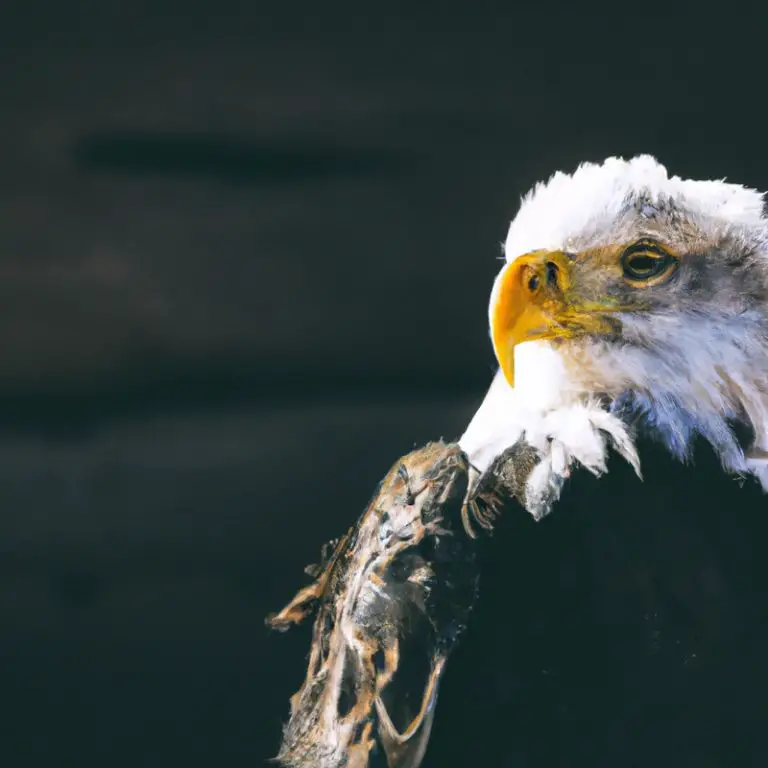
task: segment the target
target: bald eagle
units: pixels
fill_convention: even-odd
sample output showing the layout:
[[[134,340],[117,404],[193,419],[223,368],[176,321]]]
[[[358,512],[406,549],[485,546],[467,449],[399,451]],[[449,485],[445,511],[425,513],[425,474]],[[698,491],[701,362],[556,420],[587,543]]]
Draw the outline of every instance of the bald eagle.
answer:
[[[611,158],[600,164],[583,164],[572,174],[558,173],[529,191],[510,227],[504,247],[505,262],[492,287],[489,310],[490,334],[500,369],[482,404],[459,442],[481,472],[495,456],[522,437],[541,452],[542,461],[526,487],[526,507],[537,519],[549,512],[573,466],[581,465],[597,475],[605,471],[608,445],[613,445],[640,476],[641,466],[634,439],[638,431],[656,437],[676,459],[689,459],[697,436],[712,445],[725,471],[741,478],[753,477],[768,491],[768,221],[763,215],[763,194],[726,181],[695,181],[672,176],[652,157],[645,155],[628,160]],[[743,444],[744,429],[751,436],[748,446]]]
[[[446,685],[430,753],[436,763],[536,766],[735,766],[768,765],[768,700],[768,559],[764,555],[768,525],[768,227],[762,193],[734,183],[679,179],[649,155],[581,165],[572,174],[558,173],[526,194],[507,234],[503,263],[489,295],[489,331],[499,370],[459,442],[480,474],[506,449],[522,439],[534,447],[542,460],[527,480],[522,503],[531,515],[504,514],[481,578],[481,598],[467,638]],[[480,742],[450,737],[458,729],[479,735]]]

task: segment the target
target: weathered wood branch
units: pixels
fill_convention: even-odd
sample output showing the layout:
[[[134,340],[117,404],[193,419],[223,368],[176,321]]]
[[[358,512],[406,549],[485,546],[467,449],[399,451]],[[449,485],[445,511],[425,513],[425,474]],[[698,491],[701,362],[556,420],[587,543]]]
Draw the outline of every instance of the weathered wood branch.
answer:
[[[306,569],[316,580],[299,591],[286,607],[266,619],[270,627],[283,631],[317,610],[305,682],[291,700],[291,712],[276,761],[290,768],[365,768],[381,757],[389,768],[417,768],[423,759],[435,713],[439,684],[450,652],[465,629],[478,588],[477,539],[479,532],[489,532],[504,504],[520,496],[524,483],[537,461],[537,453],[522,443],[506,451],[480,478],[456,443],[434,442],[396,461],[363,514],[343,538],[324,549],[322,564]]]

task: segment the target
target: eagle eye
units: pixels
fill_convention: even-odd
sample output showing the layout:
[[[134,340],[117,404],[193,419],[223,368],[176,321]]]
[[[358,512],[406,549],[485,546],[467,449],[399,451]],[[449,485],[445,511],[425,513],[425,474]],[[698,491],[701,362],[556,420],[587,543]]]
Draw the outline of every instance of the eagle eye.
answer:
[[[655,242],[644,240],[636,243],[625,250],[621,257],[621,265],[625,279],[633,286],[642,287],[657,284],[669,276],[674,270],[677,265],[677,259]]]

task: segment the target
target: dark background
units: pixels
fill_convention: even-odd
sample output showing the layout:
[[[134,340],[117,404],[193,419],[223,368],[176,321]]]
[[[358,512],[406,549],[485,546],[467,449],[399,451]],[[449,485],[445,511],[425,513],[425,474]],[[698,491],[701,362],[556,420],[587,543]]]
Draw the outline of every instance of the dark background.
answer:
[[[0,701],[0,762],[4,766],[255,766],[276,752],[289,698],[303,676],[308,629],[271,636],[262,621],[305,581],[300,569],[355,518],[394,458],[431,438],[458,436],[478,404],[494,370],[486,328],[487,299],[509,221],[528,186],[556,170],[614,154],[655,153],[675,174],[729,179],[768,189],[764,103],[766,15],[728,6],[662,9],[660,4],[482,3],[469,4],[355,3],[109,0],[63,3],[29,0],[0,9]],[[490,548],[477,620],[449,668],[427,765],[561,766],[765,765],[758,702],[764,679],[759,537],[732,521],[742,498],[763,504],[753,487],[732,498],[733,482],[697,498],[691,470],[675,494],[663,490],[683,475],[662,469],[641,487],[618,467],[612,487],[575,482],[568,509],[537,527],[522,518],[506,521]]]

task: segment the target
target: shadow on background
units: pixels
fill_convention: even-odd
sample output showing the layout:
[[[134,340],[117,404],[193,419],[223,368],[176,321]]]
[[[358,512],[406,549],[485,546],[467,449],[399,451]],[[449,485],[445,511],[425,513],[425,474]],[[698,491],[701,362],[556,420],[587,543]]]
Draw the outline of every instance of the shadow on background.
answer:
[[[76,167],[87,172],[148,176],[187,177],[242,184],[271,184],[362,175],[370,177],[397,173],[400,166],[412,166],[415,161],[385,151],[363,150],[356,151],[350,148],[326,146],[312,146],[306,141],[293,145],[277,142],[247,140],[242,138],[212,135],[137,133],[91,135],[77,142],[73,151]]]

